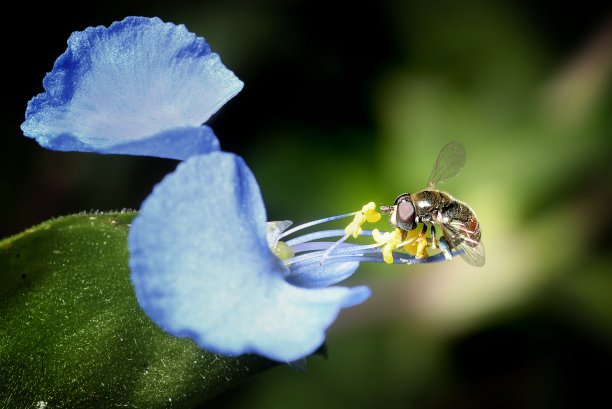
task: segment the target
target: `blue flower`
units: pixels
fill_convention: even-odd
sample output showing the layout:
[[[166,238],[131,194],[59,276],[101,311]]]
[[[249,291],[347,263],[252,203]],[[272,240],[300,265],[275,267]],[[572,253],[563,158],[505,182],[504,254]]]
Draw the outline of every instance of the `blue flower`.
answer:
[[[344,242],[354,232],[367,236],[374,232],[358,228],[368,217],[368,205],[361,211],[314,221],[286,231],[291,222],[266,222],[265,208],[255,178],[241,158],[229,153],[217,152],[190,158],[179,165],[176,171],[165,178],[145,201],[132,225],[129,238],[132,279],[140,305],[153,321],[173,335],[193,338],[201,347],[214,352],[231,355],[254,353],[279,361],[291,362],[312,353],[323,343],[325,331],[333,322],[341,309],[361,303],[369,297],[371,291],[364,286],[351,288],[332,286],[354,273],[360,261],[414,263],[444,260],[442,254],[420,259],[405,253],[394,253],[390,262],[380,249],[385,243],[361,245]],[[316,231],[285,241],[281,240],[298,231],[341,218],[354,216],[353,228]],[[324,241],[320,240],[340,236],[342,240]]]
[[[155,187],[132,224],[129,237],[131,277],[139,304],[154,322],[173,335],[190,337],[206,350],[231,355],[256,353],[278,361],[292,362],[314,352],[323,343],[326,329],[333,323],[341,309],[361,303],[370,296],[369,288],[334,286],[356,272],[360,262],[415,263],[435,261],[453,257],[449,249],[442,246],[442,253],[430,257],[425,250],[429,243],[424,230],[414,232],[363,230],[361,225],[381,219],[373,202],[358,211],[306,223],[290,229],[291,221],[267,222],[264,204],[255,178],[240,157],[219,151],[219,144],[211,129],[200,125],[242,88],[242,83],[223,65],[204,40],[175,25],[153,18],[129,17],[108,27],[91,28],[71,34],[66,52],[60,56],[44,81],[45,92],[30,100],[22,130],[45,147],[57,150],[156,156],[187,160]],[[346,217],[354,217],[345,229],[320,230],[288,239],[300,231]],[[371,235],[375,244],[349,243],[348,239]]]
[[[218,55],[212,52],[203,38],[198,38],[183,26],[162,22],[159,18],[128,17],[107,27],[91,27],[70,36],[67,50],[57,59],[51,72],[47,74],[43,82],[46,91],[33,98],[28,104],[25,121],[21,127],[25,135],[36,139],[41,146],[56,150],[155,156],[182,159],[193,155],[219,150],[218,142],[210,128],[200,126],[226,102],[240,91],[244,84],[221,63]]]
[[[302,288],[288,283],[285,277],[290,271],[268,246],[265,208],[255,178],[241,159],[233,154],[219,153],[193,157],[179,165],[176,171],[161,182],[143,204],[139,216],[134,220],[129,236],[131,276],[139,303],[155,322],[173,335],[190,337],[207,350],[232,355],[255,353],[280,361],[294,361],[315,351],[323,342],[325,329],[334,321],[340,309],[363,302],[371,294],[367,287]],[[346,269],[354,271],[355,263],[344,263]]]

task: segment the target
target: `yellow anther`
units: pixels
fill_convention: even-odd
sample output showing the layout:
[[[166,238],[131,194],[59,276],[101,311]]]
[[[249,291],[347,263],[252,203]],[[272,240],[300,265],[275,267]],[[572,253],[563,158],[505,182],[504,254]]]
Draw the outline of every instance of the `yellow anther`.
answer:
[[[371,223],[373,223],[377,222],[381,219],[381,215],[380,213],[376,211],[376,205],[374,202],[370,202],[368,203],[362,207],[362,212],[365,216],[367,221]]]
[[[288,246],[285,242],[279,240],[276,244],[272,250],[274,254],[282,260],[287,260],[293,257],[295,254],[291,248],[292,247]]]
[[[376,205],[374,202],[370,202],[362,207],[361,211],[357,212],[354,217],[351,223],[345,227],[345,234],[354,236],[352,238],[356,238],[363,232],[361,227],[366,221],[372,223],[376,222],[380,220],[381,216],[376,210]]]
[[[386,243],[383,233],[382,235],[378,229],[373,229],[372,232],[372,236],[375,242],[378,243]],[[387,234],[389,233],[384,233]]]
[[[417,250],[415,256],[418,259],[424,258],[428,256],[428,254],[426,250],[428,245],[427,239],[423,236],[419,236],[417,240]]]
[[[362,233],[361,225],[367,220],[362,212],[359,212],[355,214],[353,221],[346,226],[344,230],[347,235],[352,235],[355,239]]]
[[[413,255],[418,259],[424,258],[428,256],[427,249],[429,243],[428,242],[425,234],[419,229],[415,229],[406,233],[405,242],[408,242],[401,248],[406,252]]]
[[[377,228],[372,231],[372,236],[375,241],[376,242],[383,245],[382,250],[384,262],[388,264],[393,264],[393,252],[402,242],[402,234],[401,230],[396,228],[394,231],[381,234]]]

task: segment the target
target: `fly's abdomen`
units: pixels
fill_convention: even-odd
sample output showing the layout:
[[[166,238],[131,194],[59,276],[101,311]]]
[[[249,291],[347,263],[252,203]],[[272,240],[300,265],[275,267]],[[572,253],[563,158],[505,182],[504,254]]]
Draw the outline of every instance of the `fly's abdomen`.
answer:
[[[480,241],[481,237],[480,227],[474,212],[466,204],[456,200],[452,203],[445,207],[443,213],[446,220],[448,220],[453,227],[460,235],[468,238],[468,240],[464,240],[471,246],[476,247]]]

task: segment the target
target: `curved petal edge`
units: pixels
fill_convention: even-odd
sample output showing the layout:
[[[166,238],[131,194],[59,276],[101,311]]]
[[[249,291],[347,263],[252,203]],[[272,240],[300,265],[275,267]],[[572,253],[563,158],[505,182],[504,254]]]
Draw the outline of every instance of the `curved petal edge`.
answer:
[[[323,343],[326,328],[333,323],[341,309],[363,302],[371,294],[367,287],[333,287],[314,289],[297,287],[285,281],[286,267],[269,249],[266,238],[266,215],[260,191],[253,175],[241,158],[229,153],[218,152],[194,157],[180,164],[175,172],[167,176],[144,202],[140,214],[133,222],[129,237],[131,276],[139,303],[152,320],[173,335],[190,337],[207,350],[228,355],[255,353],[279,361],[290,362],[312,353]]]
[[[43,82],[45,91],[29,101],[25,120],[20,127],[26,136],[36,139],[42,146],[59,150],[83,150],[104,153],[110,147],[146,139],[170,129],[199,126],[242,89],[243,83],[221,63],[219,56],[211,51],[205,40],[188,31],[185,26],[165,23],[158,18],[128,17],[122,21],[115,22],[108,27],[91,27],[81,32],[73,32],[68,41],[68,48],[56,61],[52,71],[47,74]],[[134,144],[130,154],[148,154],[138,153]]]

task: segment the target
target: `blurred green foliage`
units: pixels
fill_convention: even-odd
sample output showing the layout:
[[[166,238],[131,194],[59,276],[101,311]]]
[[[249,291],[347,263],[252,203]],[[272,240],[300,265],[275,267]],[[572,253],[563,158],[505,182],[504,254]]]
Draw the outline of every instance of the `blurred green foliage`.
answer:
[[[424,188],[439,149],[450,140],[462,140],[469,156],[463,173],[442,187],[474,208],[482,225],[488,264],[477,270],[458,260],[433,266],[363,266],[351,281],[372,286],[373,296],[367,303],[344,312],[329,333],[329,361],[313,358],[305,375],[280,367],[215,401],[219,407],[331,407],[413,406],[421,408],[534,407],[584,406],[597,398],[609,401],[605,382],[612,370],[612,286],[610,242],[612,187],[611,141],[612,8],[604,3],[578,2],[555,6],[529,2],[444,1],[438,2],[381,1],[364,7],[327,2],[265,0],[257,3],[235,0],[114,6],[84,16],[72,30],[119,19],[128,14],[156,15],[185,25],[205,38],[245,83],[244,90],[212,119],[223,148],[241,154],[253,170],[261,186],[270,218],[305,221],[356,209],[369,200],[388,204],[400,193]],[[32,163],[15,183],[0,171],[1,191],[16,193],[2,203],[3,214],[16,214],[9,233],[26,226],[27,215],[41,220],[55,214],[92,208],[137,207],[158,180],[175,166],[167,161],[44,152],[13,131],[14,144],[29,160],[6,158],[4,164]],[[50,57],[28,86],[40,92],[40,79],[54,57]],[[51,206],[34,206],[43,196]],[[64,42],[51,45],[61,52]]]

